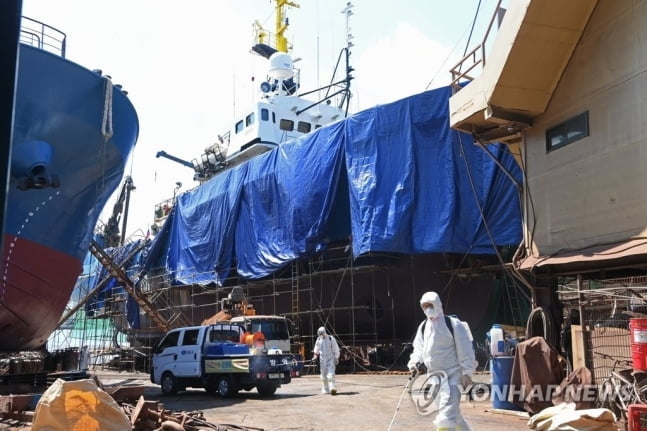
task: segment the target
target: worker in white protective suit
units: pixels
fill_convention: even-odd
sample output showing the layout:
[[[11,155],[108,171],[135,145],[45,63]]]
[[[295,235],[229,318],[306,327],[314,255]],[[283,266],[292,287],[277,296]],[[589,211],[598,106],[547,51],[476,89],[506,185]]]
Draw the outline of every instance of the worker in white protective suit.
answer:
[[[476,367],[475,356],[469,331],[458,319],[444,315],[441,301],[439,295],[434,292],[426,292],[421,297],[420,304],[426,318],[419,326],[413,344],[414,349],[408,363],[408,367],[412,373],[419,372],[419,364],[424,364],[427,374],[442,371],[447,375],[448,390],[438,395],[438,413],[433,421],[437,431],[472,430],[464,419],[460,411],[461,389],[458,385],[467,388],[472,383],[471,376],[475,371]],[[448,323],[452,325],[453,332],[448,328]]]
[[[91,360],[91,356],[87,345],[84,345],[79,353],[79,366],[80,370],[85,371],[83,370],[88,370],[90,365]]]
[[[340,351],[336,339],[327,333],[324,327],[320,327],[317,332],[318,336],[313,350],[314,354],[313,360],[319,359],[320,363],[320,372],[322,383],[322,393],[335,395],[337,391],[335,384],[335,368],[339,361]]]

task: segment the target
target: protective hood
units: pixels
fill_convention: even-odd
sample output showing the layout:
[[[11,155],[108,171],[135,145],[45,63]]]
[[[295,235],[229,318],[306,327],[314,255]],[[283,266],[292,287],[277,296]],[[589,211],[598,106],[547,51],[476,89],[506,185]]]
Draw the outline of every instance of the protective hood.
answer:
[[[432,303],[436,311],[437,309],[437,314],[443,314],[443,309],[441,300],[439,296],[436,292],[429,291],[423,294],[420,300],[420,305],[427,303]]]
[[[319,327],[317,331],[318,336],[319,335],[323,335],[326,334],[326,331],[324,327]]]

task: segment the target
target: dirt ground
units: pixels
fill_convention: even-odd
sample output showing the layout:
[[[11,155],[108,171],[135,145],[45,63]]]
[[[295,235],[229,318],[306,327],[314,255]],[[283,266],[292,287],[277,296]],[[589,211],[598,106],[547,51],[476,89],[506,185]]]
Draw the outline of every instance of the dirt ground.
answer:
[[[191,389],[173,396],[164,396],[158,386],[151,384],[146,374],[120,373],[105,374],[97,373],[105,384],[123,383],[132,384],[139,383],[147,385],[144,395],[146,399],[160,401],[168,409],[176,411],[203,411],[206,420],[216,424],[230,424],[276,431],[283,430],[302,431],[329,430],[388,430],[390,425],[392,430],[432,429],[432,417],[419,415],[408,394],[403,391],[408,379],[407,375],[346,374],[337,376],[338,395],[334,396],[321,394],[319,377],[311,375],[295,379],[289,384],[281,387],[272,398],[260,398],[256,391],[242,392],[230,399],[222,399],[208,395],[202,388]],[[475,431],[527,430],[528,414],[517,412],[502,413],[493,411],[490,401],[469,402],[463,401],[462,408],[464,415]],[[402,394],[401,406],[396,410]]]

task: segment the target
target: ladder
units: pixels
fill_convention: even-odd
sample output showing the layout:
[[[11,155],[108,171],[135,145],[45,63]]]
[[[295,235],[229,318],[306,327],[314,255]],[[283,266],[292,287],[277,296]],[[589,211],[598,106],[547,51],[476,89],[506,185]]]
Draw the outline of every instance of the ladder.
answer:
[[[291,266],[292,271],[291,276],[291,285],[292,307],[291,311],[294,317],[298,316],[299,310],[299,272],[298,261],[295,260]]]
[[[177,320],[177,315],[168,320],[163,316],[158,311],[148,299],[138,291],[133,282],[123,269],[115,263],[113,259],[108,255],[96,241],[92,240],[88,249],[108,271],[124,288],[157,327],[165,332],[173,328],[172,323]]]
[[[299,269],[299,264],[298,260],[292,261],[291,270],[291,299],[292,303],[291,312],[292,310],[291,316],[294,327],[293,328],[296,332],[292,334],[290,338],[291,350],[295,349],[299,350],[292,353],[299,353],[305,356],[304,345],[301,343],[299,335],[300,331],[299,324],[300,321],[299,316],[299,276],[300,278]]]
[[[170,310],[172,314],[167,323],[170,327],[175,328],[180,327],[193,326],[193,324],[186,319],[185,315],[181,312],[176,312],[168,298],[165,291],[161,289],[159,289],[151,295],[151,299],[149,301],[156,306],[158,310]]]
[[[107,284],[111,278],[110,276],[106,276],[97,284],[95,288],[88,292],[83,299],[76,303],[77,304],[67,311],[59,321],[55,329],[57,329],[63,324],[82,307],[86,304],[87,301],[101,291]],[[143,248],[148,244],[144,241],[141,241],[141,243],[131,251],[131,253],[124,259],[122,263],[126,264]]]

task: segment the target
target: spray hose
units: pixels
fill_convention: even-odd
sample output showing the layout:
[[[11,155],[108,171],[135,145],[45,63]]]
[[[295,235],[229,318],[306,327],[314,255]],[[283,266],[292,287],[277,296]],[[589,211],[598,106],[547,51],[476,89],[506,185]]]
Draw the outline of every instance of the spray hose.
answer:
[[[405,393],[410,392],[411,385],[417,374],[417,370],[412,370],[412,371],[404,388],[400,396],[393,416],[388,428],[388,431],[390,431],[395,421],[395,419],[399,410]]]

